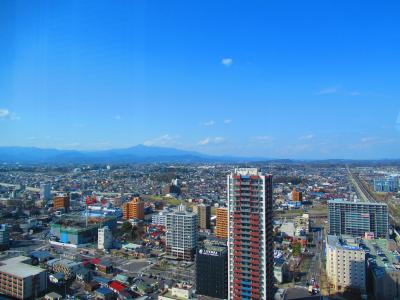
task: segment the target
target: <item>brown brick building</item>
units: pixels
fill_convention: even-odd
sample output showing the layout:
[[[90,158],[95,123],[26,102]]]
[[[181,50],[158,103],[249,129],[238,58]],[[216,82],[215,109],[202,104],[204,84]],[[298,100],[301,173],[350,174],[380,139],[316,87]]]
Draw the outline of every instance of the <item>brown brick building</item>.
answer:
[[[227,239],[228,237],[228,212],[227,208],[217,208],[216,211],[216,223],[215,236],[219,238]]]
[[[143,220],[144,218],[144,204],[139,197],[135,197],[129,202],[127,202],[123,204],[123,215],[124,219],[128,220],[131,219],[138,219]]]

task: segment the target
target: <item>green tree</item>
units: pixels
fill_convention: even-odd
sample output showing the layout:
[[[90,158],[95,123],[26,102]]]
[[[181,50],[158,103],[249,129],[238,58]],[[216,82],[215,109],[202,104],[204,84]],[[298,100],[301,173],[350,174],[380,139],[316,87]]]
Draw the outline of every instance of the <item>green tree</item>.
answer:
[[[301,249],[302,247],[300,242],[297,242],[292,245],[292,253],[294,257],[297,257],[301,255]]]
[[[132,226],[130,222],[127,221],[123,223],[121,229],[123,230],[121,231],[128,232],[132,230]]]

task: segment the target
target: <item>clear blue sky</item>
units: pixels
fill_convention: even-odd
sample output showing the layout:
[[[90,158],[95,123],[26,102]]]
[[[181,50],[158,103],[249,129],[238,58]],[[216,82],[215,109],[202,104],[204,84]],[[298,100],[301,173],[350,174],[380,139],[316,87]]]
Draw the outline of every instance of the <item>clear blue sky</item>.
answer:
[[[140,1],[24,1],[2,0],[0,7],[0,146],[30,146],[85,150],[126,147],[139,144],[166,146],[199,151],[203,153],[295,158],[400,158],[400,1],[320,1]]]

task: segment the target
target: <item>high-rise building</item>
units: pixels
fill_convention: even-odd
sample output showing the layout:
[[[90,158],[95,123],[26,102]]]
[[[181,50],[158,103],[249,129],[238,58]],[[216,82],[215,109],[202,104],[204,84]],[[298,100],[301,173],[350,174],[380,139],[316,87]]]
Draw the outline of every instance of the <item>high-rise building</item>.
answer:
[[[196,293],[202,295],[222,299],[227,299],[228,295],[228,254],[226,245],[227,244],[215,241],[207,240],[198,248],[196,255]]]
[[[229,279],[228,294],[228,298],[232,300],[247,299],[255,299],[266,300],[273,299],[274,266],[273,263],[273,230],[272,189],[272,175],[264,175],[255,168],[240,168],[235,170],[228,176],[227,183],[227,192],[229,219],[228,228],[228,257],[229,261],[228,268]]]
[[[50,183],[42,183],[40,186],[40,198],[41,200],[50,201],[51,199],[51,187]]]
[[[135,197],[129,202],[124,203],[123,208],[123,215],[124,219],[128,220],[131,219],[136,219],[143,220],[144,218],[144,203],[139,197]]]
[[[39,295],[47,290],[47,270],[31,265],[31,258],[22,256],[17,256],[0,262],[0,293],[11,297],[14,299],[37,299]]]
[[[98,229],[98,249],[102,250],[106,249],[106,250],[111,248],[112,246],[113,239],[111,230],[110,229],[108,226],[104,226],[104,227]]]
[[[301,203],[302,199],[302,192],[298,191],[297,190],[295,186],[292,191],[292,201],[300,201]]]
[[[193,207],[193,212],[198,214],[198,225],[200,229],[210,229],[211,209],[210,205],[200,204]]]
[[[216,221],[215,236],[219,238],[226,239],[228,238],[228,209],[224,207],[221,207],[216,209]]]
[[[9,232],[7,224],[0,224],[0,250],[5,250],[9,248]]]
[[[387,204],[375,202],[360,202],[346,201],[342,199],[328,200],[328,213],[329,235],[348,235],[356,237],[359,236],[363,236],[367,232],[373,232],[375,237],[386,238],[388,234],[388,209]]]
[[[57,210],[62,209],[66,210],[64,211],[67,212],[68,212],[70,208],[70,196],[68,195],[57,195],[53,200],[53,208]]]
[[[399,177],[395,176],[392,176],[387,178],[375,179],[374,182],[374,191],[379,192],[395,192],[399,190]]]
[[[197,214],[187,211],[185,205],[180,205],[176,211],[167,214],[166,227],[166,249],[167,255],[178,259],[191,260],[193,259],[196,251],[198,234],[197,227]]]
[[[366,270],[365,251],[360,247],[358,242],[353,239],[347,239],[337,236],[327,235],[326,260],[326,270],[329,282],[333,285],[335,291],[343,291],[349,288],[365,292],[366,288]]]

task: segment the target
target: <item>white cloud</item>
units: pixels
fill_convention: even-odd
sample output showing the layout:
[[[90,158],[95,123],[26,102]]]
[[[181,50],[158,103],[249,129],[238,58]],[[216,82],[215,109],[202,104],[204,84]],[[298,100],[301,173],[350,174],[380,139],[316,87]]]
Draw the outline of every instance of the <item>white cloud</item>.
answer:
[[[326,88],[321,90],[316,93],[316,95],[321,95],[334,94],[338,92],[340,90],[336,87],[329,87],[331,88]]]
[[[363,143],[371,143],[376,141],[378,139],[375,137],[365,137],[361,138],[360,142]]]
[[[338,87],[329,87],[324,89],[323,89],[315,93],[317,95],[321,95],[338,94],[348,96],[359,96],[362,94],[358,91],[353,90],[351,91]]]
[[[359,142],[355,144],[349,146],[350,149],[365,149],[376,145],[389,144],[395,143],[399,140],[393,138],[385,139],[381,139],[377,137],[369,136],[361,138]]]
[[[15,114],[7,109],[0,109],[0,119],[7,120],[18,120],[21,118]]]
[[[164,135],[154,138],[155,139],[146,140],[143,144],[147,146],[173,146],[178,144],[177,141],[180,137],[181,136],[175,135],[164,134]]]
[[[199,141],[197,144],[201,146],[203,146],[213,144],[219,144],[224,142],[225,140],[225,138],[221,137],[208,137],[204,139]]]
[[[211,120],[210,121],[204,122],[203,125],[206,126],[211,126],[215,125],[215,121]]]
[[[274,137],[265,135],[266,136],[257,136],[252,138],[252,140],[263,144],[269,143],[273,141],[274,141],[275,138]]]
[[[225,124],[229,124],[233,121],[230,119],[226,119],[222,122]]]
[[[314,135],[313,134],[309,134],[307,135],[301,136],[297,139],[302,140],[310,140],[314,138]]]
[[[233,63],[233,59],[231,58],[223,58],[221,61],[222,64],[228,67],[232,65]]]

